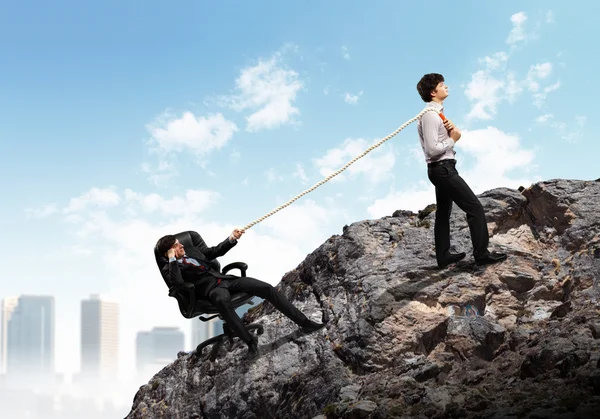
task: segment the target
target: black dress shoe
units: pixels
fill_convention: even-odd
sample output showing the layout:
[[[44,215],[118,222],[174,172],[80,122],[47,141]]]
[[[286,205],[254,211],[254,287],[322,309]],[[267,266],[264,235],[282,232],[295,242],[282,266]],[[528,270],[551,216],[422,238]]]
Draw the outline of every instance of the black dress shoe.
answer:
[[[308,321],[302,326],[302,330],[307,333],[310,333],[318,330],[324,327],[326,325],[322,323],[317,323],[310,320],[306,320]]]
[[[497,263],[503,261],[507,259],[507,255],[503,253],[495,252],[491,252],[493,253],[488,253],[488,255],[483,258],[479,259],[476,259],[476,264],[480,266],[492,264]]]
[[[444,262],[438,262],[438,265],[440,269],[442,269],[453,263],[455,263],[461,260],[466,257],[466,253],[462,252],[460,253],[454,254],[450,253],[447,258]]]

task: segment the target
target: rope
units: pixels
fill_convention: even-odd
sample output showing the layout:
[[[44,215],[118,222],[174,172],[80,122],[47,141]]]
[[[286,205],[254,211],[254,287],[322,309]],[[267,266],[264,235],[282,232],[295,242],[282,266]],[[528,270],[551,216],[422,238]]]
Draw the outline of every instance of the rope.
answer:
[[[357,156],[342,167],[308,189],[297,195],[285,203],[259,218],[243,227],[243,230],[247,230],[253,226],[269,217],[284,208],[288,206],[301,197],[309,193],[339,174],[349,167],[352,164],[393,137],[409,125],[422,117],[427,111],[436,111],[432,108],[426,108],[414,117],[406,122],[393,132],[375,144],[366,149],[363,153]]]

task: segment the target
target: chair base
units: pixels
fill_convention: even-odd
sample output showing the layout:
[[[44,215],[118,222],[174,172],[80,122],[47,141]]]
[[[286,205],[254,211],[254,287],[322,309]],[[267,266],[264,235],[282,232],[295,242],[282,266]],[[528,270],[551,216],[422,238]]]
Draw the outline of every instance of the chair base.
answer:
[[[212,344],[213,346],[210,352],[209,359],[212,363],[215,360],[220,348],[226,339],[229,341],[229,350],[232,349],[234,342],[234,338],[238,338],[233,333],[233,332],[225,322],[223,326],[224,333],[213,337],[199,344],[193,354],[194,358],[200,358],[202,354],[202,350],[206,347]],[[250,324],[245,326],[249,332],[256,330],[257,335],[262,335],[264,331],[262,324]]]

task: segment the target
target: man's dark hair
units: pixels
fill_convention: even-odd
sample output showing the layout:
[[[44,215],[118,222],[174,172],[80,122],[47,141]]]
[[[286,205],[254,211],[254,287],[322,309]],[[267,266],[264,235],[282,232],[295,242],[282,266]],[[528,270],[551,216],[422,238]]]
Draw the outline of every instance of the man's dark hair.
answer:
[[[419,94],[424,102],[432,102],[431,92],[434,91],[439,83],[444,81],[444,77],[440,74],[436,73],[430,73],[424,75],[418,83],[417,86],[417,90]]]
[[[175,244],[176,238],[174,235],[167,235],[159,239],[156,246],[160,255],[163,255]]]

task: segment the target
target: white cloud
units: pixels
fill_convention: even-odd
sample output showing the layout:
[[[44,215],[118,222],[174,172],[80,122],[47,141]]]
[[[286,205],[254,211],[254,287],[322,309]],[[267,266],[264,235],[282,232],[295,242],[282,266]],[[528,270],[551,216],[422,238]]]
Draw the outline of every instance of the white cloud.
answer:
[[[541,92],[537,92],[533,94],[534,101],[534,105],[540,109],[543,105],[549,93],[556,90],[560,87],[560,81],[558,81],[552,85],[546,86]]]
[[[510,104],[514,103],[517,97],[522,93],[523,89],[520,83],[516,79],[514,72],[509,71],[506,75],[506,86],[505,90],[506,98]]]
[[[497,52],[491,56],[487,56],[482,59],[478,59],[480,63],[485,64],[488,70],[495,70],[504,68],[508,60],[509,56],[506,52]]]
[[[506,41],[509,45],[514,45],[522,41],[526,40],[526,35],[524,30],[524,26],[527,19],[526,13],[522,12],[511,15],[511,21],[513,26]]]
[[[326,86],[323,91],[324,95],[328,95],[329,93],[330,87],[328,86]]]
[[[36,219],[40,219],[45,218],[57,212],[58,208],[56,204],[48,204],[40,208],[29,208],[25,210],[28,217]]]
[[[583,129],[587,121],[587,116],[575,116],[575,127],[569,129],[566,123],[562,122],[554,122],[550,125],[559,134],[561,139],[569,143],[574,143],[578,142],[581,138],[583,133]]]
[[[197,118],[192,112],[184,112],[180,118],[170,118],[166,115],[149,124],[147,128],[160,149],[167,151],[179,151],[190,150],[199,155],[203,155],[207,154],[214,149],[218,149],[225,145],[232,137],[237,128],[234,123],[225,119],[220,113],[206,117],[198,116]]]
[[[523,85],[533,92],[534,104],[540,108],[549,93],[559,88],[560,84],[559,82],[541,89],[540,82],[548,77],[552,71],[552,63],[546,62],[530,66],[525,82],[520,83],[513,72],[509,71],[503,76],[497,77],[491,74],[491,72],[486,70],[480,70],[473,74],[471,80],[468,84],[465,93],[468,99],[474,103],[471,110],[467,116],[469,120],[477,119],[488,120],[493,119],[497,112],[497,106],[504,100],[513,103],[523,90]]]
[[[107,208],[116,206],[122,201],[118,193],[116,192],[114,187],[110,187],[108,188],[91,188],[90,190],[78,197],[72,198],[67,206],[62,211],[67,214],[88,209],[89,207],[102,208]]]
[[[230,163],[235,165],[240,162],[241,158],[241,153],[238,151],[233,151],[229,156]]]
[[[303,184],[307,183],[309,179],[308,178],[302,165],[297,163],[296,170],[293,174],[293,177],[298,178],[300,179]]]
[[[539,123],[543,123],[547,122],[554,117],[553,116],[552,114],[544,114],[539,116],[534,120]]]
[[[276,181],[282,181],[283,179],[283,177],[276,172],[274,168],[269,168],[265,173],[266,176],[269,183],[272,183]]]
[[[551,10],[546,13],[546,23],[554,23],[554,17],[553,10],[552,12]]]
[[[400,191],[392,191],[382,198],[376,200],[366,209],[371,218],[378,218],[392,215],[395,210],[407,210],[415,212],[421,210],[430,204],[435,203],[435,188],[431,185],[429,181],[419,181],[416,186]]]
[[[532,65],[529,70],[526,81],[530,91],[534,92],[538,91],[540,86],[538,81],[545,79],[551,74],[552,70],[552,64],[548,62]]]
[[[473,74],[471,80],[468,84],[465,93],[469,100],[475,102],[471,110],[467,116],[467,119],[479,119],[490,120],[496,113],[498,104],[502,99],[502,95],[505,82],[493,76],[486,71],[480,70]]]
[[[492,120],[497,113],[497,109],[500,103],[506,100],[512,105],[525,89],[532,92],[533,103],[538,109],[542,107],[548,94],[561,86],[559,81],[543,88],[541,83],[549,77],[554,69],[552,63],[546,62],[531,65],[525,80],[519,81],[514,72],[506,69],[506,64],[514,49],[511,53],[497,52],[492,55],[479,59],[480,64],[485,65],[485,69],[479,70],[472,74],[471,79],[467,85],[465,92],[468,99],[473,102],[471,110],[467,116],[467,120]],[[524,39],[523,26],[527,18],[523,12],[512,15],[513,28],[509,37],[512,44]]]
[[[347,103],[352,105],[356,105],[357,104],[360,97],[363,93],[363,91],[361,91],[356,95],[352,95],[349,93],[345,93],[344,100]]]
[[[297,94],[303,87],[303,83],[299,80],[297,72],[284,68],[280,61],[281,54],[276,54],[268,60],[259,60],[258,64],[242,69],[240,75],[236,80],[236,88],[240,94],[221,98],[223,101],[236,111],[242,111],[249,110],[254,112],[246,117],[247,123],[247,131],[254,132],[266,129],[273,129],[285,124],[294,122],[294,116],[299,115],[300,111],[294,104]]]
[[[476,161],[469,170],[465,171],[465,176],[472,180],[469,183],[474,191],[481,193],[487,190],[501,186],[515,189],[522,185],[526,186],[534,181],[533,176],[523,177],[512,177],[509,173],[515,170],[520,170],[524,173],[532,173],[537,167],[534,163],[535,151],[522,147],[519,135],[506,133],[494,127],[471,131],[464,131],[459,143],[461,151],[472,155]]]
[[[332,181],[339,181],[345,179],[345,174],[349,174],[355,176],[360,174],[364,175],[373,183],[377,183],[389,178],[395,163],[395,155],[390,145],[384,144],[355,162],[344,171],[332,179]],[[328,176],[342,167],[351,160],[364,152],[370,146],[380,139],[370,142],[364,139],[349,139],[344,141],[340,147],[328,150],[324,157],[313,160],[322,176]]]
[[[347,47],[343,45],[341,49],[343,58],[347,60],[350,60],[350,55]]]
[[[163,186],[178,174],[176,167],[172,163],[165,160],[160,160],[156,166],[154,166],[147,162],[142,164],[141,167],[142,172],[149,174],[148,180],[156,186]]]
[[[187,190],[184,197],[175,197],[167,199],[156,193],[146,194],[137,193],[129,189],[125,189],[124,196],[128,211],[133,214],[137,214],[139,210],[144,213],[160,212],[172,216],[183,215],[187,213],[200,213],[214,204],[220,197],[219,193],[207,190]]]

